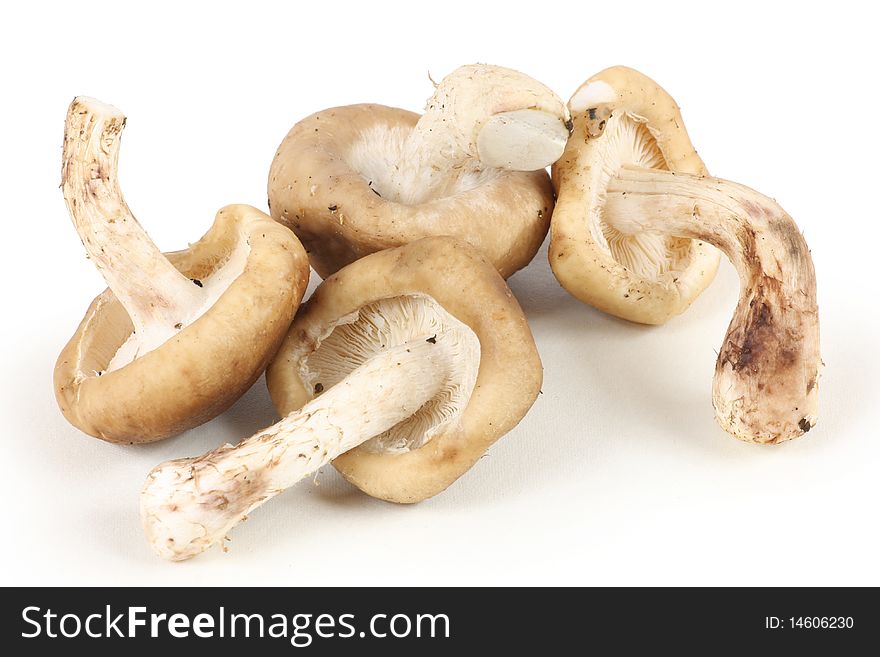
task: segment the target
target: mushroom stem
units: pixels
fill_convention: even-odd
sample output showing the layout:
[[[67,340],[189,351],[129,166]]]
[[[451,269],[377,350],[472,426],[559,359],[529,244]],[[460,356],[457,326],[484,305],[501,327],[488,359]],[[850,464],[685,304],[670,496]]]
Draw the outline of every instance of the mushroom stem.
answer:
[[[553,163],[561,156],[570,133],[570,115],[564,103],[545,85],[517,71],[492,65],[468,65],[456,69],[438,84],[421,117],[404,142],[401,160],[390,180],[394,188],[382,194],[406,202],[443,195],[453,190],[461,177],[488,169],[531,171],[543,169]]]
[[[393,346],[366,361],[333,387],[270,427],[234,446],[226,445],[199,457],[170,461],[155,467],[148,476],[141,495],[141,518],[148,541],[160,556],[175,561],[191,558],[218,542],[252,510],[349,450],[412,415],[441,389],[448,375],[448,365],[453,357],[445,346],[450,330]]]
[[[759,443],[776,443],[800,436],[814,427],[818,412],[818,378],[821,365],[815,275],[809,248],[793,220],[776,202],[747,187],[720,179],[634,167],[622,167],[607,187],[606,220],[623,232],[650,231],[709,242],[724,252],[736,268],[741,280],[741,296],[718,357],[713,384],[713,402],[718,423],[728,432],[741,440]]]
[[[153,334],[158,345],[172,335],[207,300],[203,290],[176,270],[150,239],[125,203],[117,178],[120,138],[126,119],[117,108],[91,98],[76,97],[69,107],[66,120],[62,161],[62,185],[64,197],[73,222],[90,258],[128,314],[137,334]]]

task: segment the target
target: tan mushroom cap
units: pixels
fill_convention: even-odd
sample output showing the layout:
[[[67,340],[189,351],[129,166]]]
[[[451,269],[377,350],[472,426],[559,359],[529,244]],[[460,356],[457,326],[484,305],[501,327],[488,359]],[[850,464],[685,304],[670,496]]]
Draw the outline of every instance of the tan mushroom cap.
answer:
[[[299,366],[340,321],[366,305],[384,299],[413,295],[428,296],[456,319],[471,329],[479,339],[480,358],[476,384],[456,426],[438,434],[419,448],[401,453],[378,453],[363,444],[347,452],[332,462],[347,480],[374,497],[401,503],[419,502],[442,491],[469,469],[495,441],[513,428],[521,420],[538,395],[542,381],[542,366],[528,324],[514,296],[490,263],[465,244],[443,237],[431,237],[362,258],[328,278],[301,309],[267,372],[267,383],[275,406],[283,417],[312,400],[316,392],[304,381]]]
[[[679,108],[669,94],[649,78],[632,69],[620,66],[605,70],[586,81],[568,101],[575,129],[563,155],[551,169],[558,197],[552,220],[549,259],[556,278],[571,295],[605,312],[639,323],[660,324],[685,310],[713,279],[720,257],[718,250],[703,241],[659,236],[630,237],[619,233],[602,220],[607,184],[617,165],[635,165],[705,176],[707,170],[690,141]],[[632,244],[633,258],[615,257],[614,249],[625,254]],[[630,150],[638,151],[635,158],[630,162]],[[634,244],[631,239],[643,239]]]
[[[131,334],[133,327],[128,315],[109,288],[94,299],[80,325],[59,356],[54,375],[56,398],[66,419],[85,433],[112,442],[148,442],[174,435],[205,422],[224,411],[253,384],[265,368],[283,338],[308,283],[309,268],[306,253],[292,233],[255,208],[245,205],[231,205],[220,210],[211,229],[188,249],[167,254],[169,261],[189,279],[205,280],[220,267],[242,239],[250,246],[243,271],[203,315],[156,349],[115,370],[105,372],[113,356]]]
[[[308,252],[313,268],[323,278],[368,254],[438,234],[448,235],[471,244],[484,254],[504,277],[508,277],[531,261],[547,234],[553,205],[553,191],[549,176],[544,170],[530,172],[504,171],[486,182],[453,195],[410,205],[382,198],[351,162],[351,148],[366,130],[379,126],[406,131],[411,131],[420,117],[417,113],[370,103],[329,109],[312,115],[296,124],[282,142],[273,161],[269,178],[269,199],[271,216],[295,231]]]

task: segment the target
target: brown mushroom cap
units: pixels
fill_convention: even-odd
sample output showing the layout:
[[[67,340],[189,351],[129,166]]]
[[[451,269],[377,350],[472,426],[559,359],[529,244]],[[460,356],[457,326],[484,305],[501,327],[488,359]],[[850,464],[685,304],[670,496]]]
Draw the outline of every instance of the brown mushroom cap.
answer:
[[[553,167],[552,174],[558,197],[552,220],[549,259],[556,278],[574,297],[603,311],[636,322],[659,325],[685,310],[713,279],[720,257],[718,250],[703,241],[663,236],[626,236],[604,221],[603,212],[608,181],[616,166],[631,164],[697,175],[708,175],[705,167],[689,139],[679,109],[672,97],[652,80],[634,70],[619,65],[605,70],[586,81],[568,101],[575,129],[562,157]],[[654,271],[639,271],[639,257],[644,261],[665,261]],[[628,245],[633,245],[631,262],[619,256],[628,250]],[[640,155],[645,162],[622,161],[632,154],[637,161]]]
[[[441,233],[469,243],[486,256],[505,279],[530,262],[542,243],[548,229],[553,205],[553,189],[546,171],[501,171],[476,187],[462,189],[453,195],[409,205],[382,198],[362,172],[352,165],[353,147],[367,130],[380,126],[392,130],[411,131],[420,117],[416,113],[380,105],[363,104],[329,109],[312,115],[297,123],[283,140],[271,165],[268,190],[271,216],[292,229],[305,246],[314,270],[324,278],[365,255]]]
[[[480,343],[480,361],[475,387],[457,423],[414,450],[394,453],[378,452],[362,444],[332,462],[345,478],[372,496],[391,501],[409,503],[420,501],[443,491],[474,464],[492,444],[520,421],[537,397],[542,380],[541,363],[529,327],[515,298],[490,263],[465,244],[443,237],[433,237],[367,256],[337,272],[322,284],[298,314],[267,373],[267,382],[276,409],[284,416],[309,402],[317,393],[303,375],[302,364],[343,319],[358,313],[363,306],[385,299],[417,295],[429,297],[475,333]]]
[[[254,207],[233,204],[220,210],[211,229],[197,242],[185,250],[167,254],[169,261],[188,278],[204,281],[220,268],[240,240],[246,240],[249,250],[243,271],[203,315],[156,349],[115,370],[106,372],[112,358],[134,329],[126,311],[108,288],[94,299],[80,325],[59,356],[54,375],[56,398],[67,420],[84,432],[111,442],[149,442],[170,436],[204,423],[225,410],[252,385],[265,368],[287,330],[308,283],[309,268],[305,252],[294,235]]]

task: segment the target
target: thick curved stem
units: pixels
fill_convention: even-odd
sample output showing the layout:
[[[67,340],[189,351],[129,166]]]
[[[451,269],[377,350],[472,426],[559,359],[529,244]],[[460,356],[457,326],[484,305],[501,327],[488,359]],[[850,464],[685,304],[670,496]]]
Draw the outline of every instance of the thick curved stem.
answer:
[[[446,348],[446,332],[393,346],[368,360],[340,382],[279,422],[234,446],[226,445],[199,457],[166,462],[155,468],[148,477],[141,495],[141,518],[149,542],[157,553],[170,560],[184,560],[202,552],[219,541],[252,510],[347,451],[409,417],[439,392],[445,382],[452,356]]]
[[[165,337],[155,338],[162,341],[174,333],[176,325],[185,322],[204,301],[204,292],[175,269],[150,239],[132,214],[124,200],[117,179],[118,159],[121,133],[125,125],[125,116],[114,107],[89,98],[76,97],[70,106],[66,117],[62,164],[62,188],[70,215],[90,258],[131,318],[136,334],[151,332]]]
[[[522,73],[501,67],[486,65],[471,65],[458,68],[442,80],[427,103],[425,112],[405,140],[401,161],[391,179],[395,188],[388,196],[410,202],[414,190],[421,190],[420,198],[443,195],[454,188],[456,180],[463,175],[489,169],[503,169],[519,171],[535,171],[551,165],[562,155],[571,129],[570,115],[564,103],[547,87]]]
[[[718,421],[727,432],[742,440],[761,443],[776,443],[800,436],[814,425],[818,416],[819,330],[815,275],[809,249],[794,221],[776,202],[747,187],[720,179],[624,166],[608,186],[605,209],[606,219],[622,231],[652,231],[672,236],[703,240],[721,249],[736,267],[741,280],[740,298],[717,361],[713,387],[713,401]]]

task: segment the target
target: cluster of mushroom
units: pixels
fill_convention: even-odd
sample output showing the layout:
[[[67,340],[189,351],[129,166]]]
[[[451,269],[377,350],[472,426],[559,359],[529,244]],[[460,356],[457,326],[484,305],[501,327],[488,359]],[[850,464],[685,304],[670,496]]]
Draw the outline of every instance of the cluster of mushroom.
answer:
[[[61,181],[68,209],[87,252],[109,285],[92,303],[55,367],[56,396],[64,416],[80,430],[108,441],[134,443],[161,439],[204,423],[229,407],[263,372],[280,421],[235,445],[227,444],[198,457],[162,463],[149,474],[141,495],[141,518],[150,545],[172,561],[189,558],[217,543],[252,510],[329,462],[368,495],[395,502],[414,503],[441,492],[475,464],[488,447],[518,423],[536,400],[542,381],[541,361],[524,315],[504,279],[529,263],[551,229],[550,262],[560,284],[584,302],[632,321],[657,324],[682,311],[712,281],[721,249],[741,272],[742,294],[717,362],[713,395],[717,420],[734,437],[773,444],[807,432],[816,421],[819,362],[815,281],[809,251],[791,218],[771,200],[735,183],[710,178],[688,139],[676,104],[658,85],[631,69],[611,68],[585,82],[566,106],[549,88],[518,72],[495,66],[460,67],[437,85],[423,115],[373,104],[326,109],[297,123],[279,147],[269,173],[270,217],[244,204],[221,209],[208,233],[185,251],[163,254],[154,245],[123,201],[116,174],[123,115],[111,105],[77,97],[67,112]],[[311,265],[325,280],[301,308]]]

